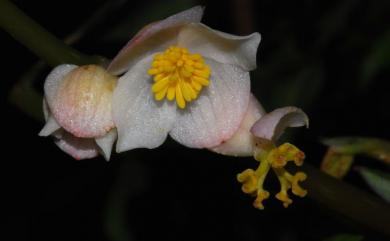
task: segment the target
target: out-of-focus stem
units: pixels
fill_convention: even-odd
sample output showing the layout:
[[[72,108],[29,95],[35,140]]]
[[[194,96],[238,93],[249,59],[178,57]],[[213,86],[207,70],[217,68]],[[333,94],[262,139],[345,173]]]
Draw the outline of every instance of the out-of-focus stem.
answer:
[[[55,66],[64,63],[70,63],[78,65],[96,63],[100,63],[101,58],[94,56],[90,56],[84,55],[68,46],[44,29],[32,19],[26,15],[12,3],[6,0],[0,0],[0,26],[14,38],[33,52],[42,59],[52,66]]]
[[[299,168],[308,174],[308,179],[301,184],[308,189],[308,195],[320,203],[339,213],[364,225],[382,233],[390,237],[390,231],[389,227],[390,221],[390,205],[378,198],[355,187],[345,182],[343,182],[328,175],[313,167],[306,163],[306,164]]]

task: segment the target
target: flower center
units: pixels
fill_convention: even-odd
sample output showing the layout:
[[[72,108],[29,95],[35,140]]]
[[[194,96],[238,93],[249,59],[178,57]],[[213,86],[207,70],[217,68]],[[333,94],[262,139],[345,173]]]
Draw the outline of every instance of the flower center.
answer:
[[[183,109],[186,107],[186,102],[190,102],[197,99],[202,88],[208,86],[210,82],[209,78],[210,76],[210,67],[204,63],[203,57],[199,54],[192,54],[188,52],[188,49],[175,46],[171,46],[162,53],[156,54],[148,72],[149,75],[154,76],[154,83],[152,86],[152,92],[154,93],[155,99],[159,101],[164,99],[165,97],[171,101],[175,99],[178,106]]]

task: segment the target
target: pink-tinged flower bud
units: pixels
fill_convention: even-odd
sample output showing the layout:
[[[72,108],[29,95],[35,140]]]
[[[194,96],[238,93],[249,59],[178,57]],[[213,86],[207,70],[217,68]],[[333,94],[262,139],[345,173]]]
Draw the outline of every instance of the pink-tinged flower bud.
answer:
[[[53,135],[56,139],[56,144],[64,151],[76,159],[81,159],[92,158],[102,153],[107,160],[109,159],[113,143],[116,139],[117,134],[114,123],[112,119],[112,97],[113,91],[117,83],[117,77],[110,74],[100,66],[93,65],[89,65],[78,67],[74,65],[60,65],[51,72],[46,79],[44,89],[45,93],[44,102],[44,108],[46,124],[38,135],[44,136]]]

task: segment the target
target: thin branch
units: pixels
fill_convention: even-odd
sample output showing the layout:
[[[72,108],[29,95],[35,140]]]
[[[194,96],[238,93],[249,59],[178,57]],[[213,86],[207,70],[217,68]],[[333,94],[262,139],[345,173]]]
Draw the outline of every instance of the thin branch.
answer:
[[[28,48],[38,56],[52,66],[55,66],[64,63],[70,63],[80,65],[84,64],[99,63],[101,58],[94,56],[87,56],[73,49],[48,32],[33,20],[25,14],[12,3],[6,0],[0,0],[0,26],[14,38]]]
[[[382,200],[347,183],[334,178],[313,167],[306,163],[300,168],[308,174],[308,179],[301,184],[308,189],[308,195],[316,201],[345,216],[385,235],[390,236],[390,230],[389,226],[390,222],[390,205]]]

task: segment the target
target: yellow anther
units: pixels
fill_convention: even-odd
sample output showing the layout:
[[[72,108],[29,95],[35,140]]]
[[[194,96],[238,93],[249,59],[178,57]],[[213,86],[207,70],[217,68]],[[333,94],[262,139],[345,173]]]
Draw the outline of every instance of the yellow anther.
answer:
[[[159,73],[159,70],[155,68],[152,68],[148,70],[148,74],[151,75],[155,75]]]
[[[279,193],[274,196],[279,200],[282,201],[284,207],[288,207],[293,202],[288,195],[288,191],[292,188],[292,193],[300,197],[304,197],[308,192],[299,186],[299,182],[304,181],[307,177],[305,173],[299,172],[293,175],[288,172],[283,168],[288,161],[293,161],[298,165],[302,165],[304,157],[304,153],[294,146],[288,143],[286,143],[276,148],[273,144],[265,146],[267,148],[256,147],[254,153],[255,159],[260,162],[257,170],[248,169],[237,175],[237,179],[242,185],[242,192],[255,196],[257,196],[253,204],[257,209],[265,209],[262,202],[269,197],[269,192],[263,189],[263,184],[270,169],[272,168],[279,180],[281,188]]]
[[[166,96],[168,89],[167,87],[158,92],[155,96],[156,100],[161,100]]]
[[[298,148],[293,145],[289,143],[285,143],[280,146],[270,151],[268,159],[273,168],[280,168],[285,166],[286,165],[288,161],[294,161],[294,162],[297,166],[301,166],[305,157],[304,153],[298,149]]]
[[[194,87],[192,88],[198,92],[202,89],[201,83],[200,85],[198,82],[192,80],[191,82],[191,86]]]
[[[207,86],[209,85],[209,81],[208,79],[196,76],[193,76],[191,77],[193,81],[198,83],[203,86]]]
[[[162,53],[159,53],[155,55],[150,69],[146,72],[152,76],[155,82],[152,87],[152,92],[154,93],[155,99],[159,101],[164,99],[165,97],[171,101],[175,99],[178,107],[184,109],[187,103],[196,99],[202,89],[210,84],[210,80],[209,80],[211,72],[210,67],[204,63],[203,57],[199,54],[192,54],[185,48],[175,46],[171,46]]]
[[[183,60],[180,59],[179,62],[178,60],[176,65],[179,67],[183,66],[184,63]]]
[[[181,108],[184,109],[186,104],[186,103],[182,94],[182,88],[179,83],[179,85],[176,86],[176,93],[175,91],[177,105]]]

